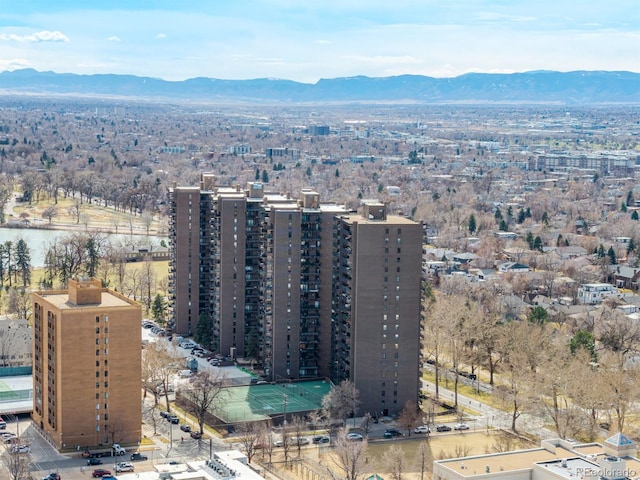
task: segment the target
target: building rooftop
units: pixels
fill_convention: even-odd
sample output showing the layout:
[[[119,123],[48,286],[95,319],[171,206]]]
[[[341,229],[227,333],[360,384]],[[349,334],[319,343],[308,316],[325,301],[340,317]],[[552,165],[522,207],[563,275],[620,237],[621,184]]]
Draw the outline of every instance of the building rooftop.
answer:
[[[99,304],[89,304],[77,305],[69,300],[69,293],[66,291],[44,291],[42,292],[37,292],[38,295],[49,302],[54,306],[62,310],[68,310],[91,307],[91,308],[102,307],[122,307],[134,305],[136,304],[132,301],[128,300],[124,297],[118,295],[108,291],[101,291],[101,300]]]
[[[563,448],[557,448],[555,454],[545,449],[536,448],[536,449],[508,452],[490,455],[484,455],[447,460],[441,460],[439,463],[445,466],[463,476],[469,476],[483,474],[487,472],[488,468],[490,472],[505,472],[525,470],[530,470],[533,463],[545,462],[549,462],[569,457],[573,455],[570,451]]]

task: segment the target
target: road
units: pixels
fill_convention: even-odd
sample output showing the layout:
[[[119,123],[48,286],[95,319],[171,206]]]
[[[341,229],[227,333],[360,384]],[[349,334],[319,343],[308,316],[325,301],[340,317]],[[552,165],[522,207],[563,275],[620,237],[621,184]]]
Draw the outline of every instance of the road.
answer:
[[[477,414],[469,417],[472,428],[476,429],[485,428],[496,428],[510,430],[512,419],[511,414],[487,404],[458,393],[458,406],[477,412]],[[524,414],[517,419],[516,424],[517,430],[535,435],[541,439],[556,438],[558,434],[544,427],[544,422],[540,417]],[[439,385],[438,391],[440,399],[448,401],[453,405],[454,403],[454,392]],[[436,389],[435,384],[429,381],[422,380],[422,388],[425,393],[431,397],[435,396]]]

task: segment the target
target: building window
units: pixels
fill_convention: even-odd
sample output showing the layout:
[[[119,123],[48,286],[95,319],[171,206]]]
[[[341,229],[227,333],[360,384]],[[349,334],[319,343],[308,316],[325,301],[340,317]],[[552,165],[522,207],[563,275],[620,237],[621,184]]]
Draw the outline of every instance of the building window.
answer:
[[[96,329],[95,333],[98,334],[100,333],[100,327],[96,327]]]
[[[96,323],[99,323],[100,321],[100,317],[98,316],[95,317]]]

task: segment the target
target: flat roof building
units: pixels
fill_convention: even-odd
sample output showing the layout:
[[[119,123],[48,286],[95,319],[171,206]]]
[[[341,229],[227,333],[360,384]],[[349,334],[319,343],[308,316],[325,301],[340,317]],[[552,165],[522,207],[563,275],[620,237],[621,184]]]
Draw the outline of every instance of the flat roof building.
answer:
[[[543,440],[539,448],[435,461],[433,465],[433,480],[463,480],[472,479],[495,480],[550,480],[571,479],[594,480],[640,480],[640,460],[636,459],[637,449],[631,439],[619,433],[606,440],[603,444],[595,443],[582,444],[561,439]]]
[[[251,182],[245,188],[216,186],[213,174],[202,174],[200,188],[174,186],[170,191],[170,289],[176,333],[184,335],[193,334],[199,321],[207,322],[212,338],[209,347],[218,353],[255,359],[267,377],[274,381],[330,377],[334,382],[353,380],[365,400],[360,411],[385,415],[400,411],[408,400],[417,401],[419,370],[419,322],[422,228],[420,224],[400,216],[387,215],[387,205],[375,201],[365,202],[360,214],[331,202],[321,203],[318,192],[303,188],[299,198],[265,191],[263,183]]]
[[[115,292],[101,286],[101,281],[94,279],[69,279],[68,290],[41,291],[33,293],[33,399],[34,403],[32,417],[45,436],[59,448],[117,443],[138,443],[141,438],[141,309],[139,304]]]

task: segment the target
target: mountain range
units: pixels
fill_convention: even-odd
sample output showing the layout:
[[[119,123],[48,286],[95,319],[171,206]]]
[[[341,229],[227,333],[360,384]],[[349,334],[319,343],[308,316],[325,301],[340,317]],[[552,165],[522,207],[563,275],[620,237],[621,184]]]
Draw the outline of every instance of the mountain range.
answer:
[[[105,74],[82,75],[65,73],[41,72],[31,69],[0,72],[0,94],[70,95],[120,97],[205,102],[246,102],[288,104],[309,103],[390,103],[443,104],[452,103],[475,104],[539,104],[544,103],[577,105],[584,104],[640,104],[640,73],[621,71],[575,71],[571,72],[541,71],[507,74],[471,73],[451,78],[437,78],[415,75],[403,75],[377,78],[362,76],[326,79],[310,84],[281,79],[264,78],[247,80],[225,80],[201,77],[178,81],[167,81],[162,79],[129,75]]]

